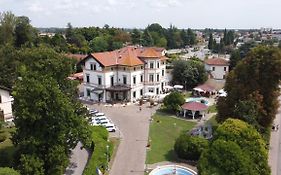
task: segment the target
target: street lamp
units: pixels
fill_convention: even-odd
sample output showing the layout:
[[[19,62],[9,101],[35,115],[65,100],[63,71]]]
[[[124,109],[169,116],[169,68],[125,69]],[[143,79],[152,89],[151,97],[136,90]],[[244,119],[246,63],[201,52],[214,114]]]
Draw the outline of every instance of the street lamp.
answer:
[[[106,154],[107,164],[107,168],[105,169],[109,170],[109,164],[108,166],[109,162],[109,145],[106,145]]]

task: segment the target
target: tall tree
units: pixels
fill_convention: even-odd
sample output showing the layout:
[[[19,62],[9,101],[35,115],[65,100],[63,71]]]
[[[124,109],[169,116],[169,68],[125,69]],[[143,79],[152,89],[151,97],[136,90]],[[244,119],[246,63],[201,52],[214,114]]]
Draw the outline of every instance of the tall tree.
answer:
[[[30,25],[30,21],[28,17],[24,16],[21,16],[17,18],[17,23],[15,29],[15,46],[17,47],[21,47],[22,45],[29,44],[33,44],[31,43],[35,40],[36,34],[36,32],[34,28]]]
[[[204,68],[204,66],[202,62],[195,60],[183,61],[185,60],[177,60],[179,61],[175,61],[174,60],[172,73],[173,77],[173,81],[172,79],[173,84],[179,84],[184,85],[185,89],[190,89],[194,87],[199,84],[204,83],[207,79],[207,74]]]
[[[6,44],[8,43],[13,44],[14,40],[15,30],[17,19],[15,15],[11,12],[7,11],[9,12],[6,12],[0,13],[0,44]]]
[[[35,171],[43,172],[43,174],[58,175],[63,173],[68,163],[68,155],[71,149],[73,149],[79,141],[89,136],[87,128],[87,123],[85,119],[77,114],[75,106],[71,102],[70,98],[61,91],[56,80],[49,76],[49,74],[43,75],[30,71],[28,72],[22,69],[21,78],[16,83],[14,87],[13,95],[15,99],[14,104],[15,124],[17,129],[15,134],[13,137],[13,142],[18,149],[18,153],[17,156],[20,157],[18,164],[22,174],[27,175]],[[36,166],[30,162],[33,157],[35,162],[42,162]],[[32,171],[29,170],[31,166]]]
[[[213,34],[211,32],[209,35],[208,45],[208,49],[212,50],[214,48],[213,44],[214,44]]]
[[[221,121],[223,121],[230,117],[242,119],[242,116],[238,116],[234,113],[235,109],[240,102],[247,100],[251,97],[253,99],[253,92],[259,95],[254,95],[254,97],[258,98],[260,102],[256,105],[260,106],[258,113],[258,122],[261,128],[265,128],[270,126],[274,118],[277,111],[278,105],[277,97],[278,97],[279,84],[281,79],[281,52],[276,48],[266,47],[262,46],[251,50],[245,58],[240,62],[236,66],[234,70],[230,72],[227,78],[225,88],[228,94],[225,99],[220,99],[224,102],[219,102],[217,118]]]
[[[140,44],[141,36],[141,34],[139,30],[135,28],[134,28],[132,32],[131,33],[132,43],[135,44]]]

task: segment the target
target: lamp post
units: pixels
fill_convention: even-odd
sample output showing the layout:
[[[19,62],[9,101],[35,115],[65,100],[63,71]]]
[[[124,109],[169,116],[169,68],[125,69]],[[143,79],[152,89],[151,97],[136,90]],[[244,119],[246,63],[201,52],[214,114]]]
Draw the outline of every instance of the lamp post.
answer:
[[[108,172],[109,168],[109,164],[108,166],[109,162],[109,145],[106,145],[106,153],[107,167],[106,169]]]

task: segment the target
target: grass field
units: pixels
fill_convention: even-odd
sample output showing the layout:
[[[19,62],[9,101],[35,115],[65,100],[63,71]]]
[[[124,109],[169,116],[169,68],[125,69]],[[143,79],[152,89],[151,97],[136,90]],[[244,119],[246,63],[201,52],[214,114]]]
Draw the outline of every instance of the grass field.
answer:
[[[150,144],[150,148],[147,152],[147,156],[146,161],[147,164],[151,164],[164,161],[173,161],[177,160],[177,157],[174,151],[174,145],[175,141],[180,134],[187,131],[191,129],[195,126],[195,123],[175,118],[168,114],[160,112],[157,112],[153,117],[153,121],[150,126],[150,128],[149,137],[151,141]]]

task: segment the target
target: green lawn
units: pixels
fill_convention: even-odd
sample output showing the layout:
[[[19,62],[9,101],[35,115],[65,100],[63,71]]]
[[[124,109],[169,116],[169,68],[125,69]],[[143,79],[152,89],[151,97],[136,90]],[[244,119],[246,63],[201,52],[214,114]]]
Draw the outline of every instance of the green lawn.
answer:
[[[165,113],[159,112],[157,112],[153,117],[153,121],[150,126],[150,130],[149,137],[151,141],[150,144],[151,144],[150,148],[147,152],[146,164],[150,164],[165,161],[170,161],[177,160],[177,157],[173,149],[176,138],[183,132],[185,132],[191,129],[195,126],[195,122],[190,122],[179,119],[174,118],[170,115]]]
[[[217,111],[216,104],[214,104],[208,108],[208,111],[211,113],[216,113]]]

